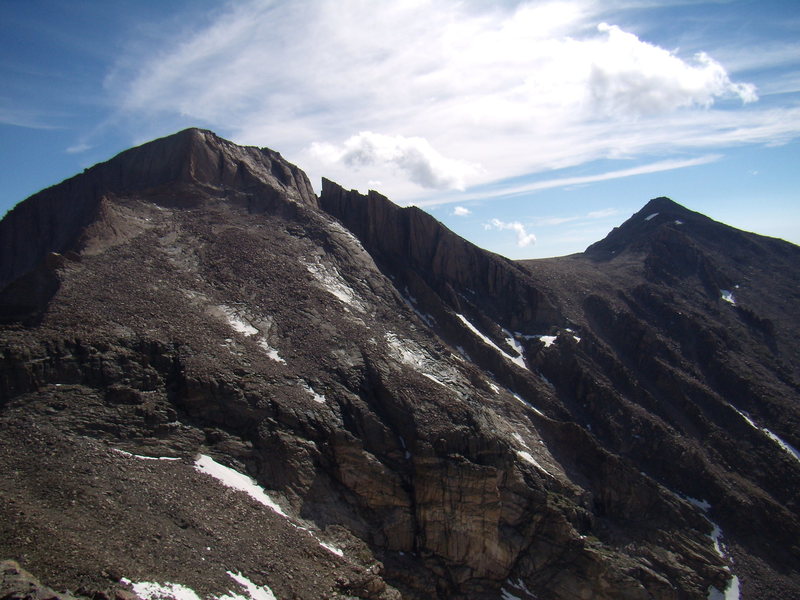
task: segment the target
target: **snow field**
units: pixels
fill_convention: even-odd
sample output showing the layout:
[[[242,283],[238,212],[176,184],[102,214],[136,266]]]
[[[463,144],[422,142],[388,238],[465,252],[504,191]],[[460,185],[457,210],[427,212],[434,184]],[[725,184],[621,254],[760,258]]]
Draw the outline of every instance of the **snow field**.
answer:
[[[200,596],[191,588],[178,583],[134,582],[122,577],[121,582],[130,585],[135,593],[144,600],[202,600]],[[240,573],[227,572],[228,575],[237,583],[245,589],[246,594],[231,592],[221,596],[212,596],[207,600],[278,600],[268,586],[258,586]]]

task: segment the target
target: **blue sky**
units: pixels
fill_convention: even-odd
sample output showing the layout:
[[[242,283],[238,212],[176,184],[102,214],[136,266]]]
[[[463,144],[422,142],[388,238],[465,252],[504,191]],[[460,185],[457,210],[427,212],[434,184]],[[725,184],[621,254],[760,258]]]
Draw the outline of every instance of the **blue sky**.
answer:
[[[401,205],[417,204],[477,245],[516,259],[580,252],[655,197],[664,195],[730,225],[800,243],[800,3],[793,1],[568,0],[553,2],[285,0],[58,1],[0,0],[0,211],[4,212],[22,199],[128,147],[191,126],[202,126],[236,142],[273,148],[305,170],[318,190],[322,176],[359,190],[376,189]]]

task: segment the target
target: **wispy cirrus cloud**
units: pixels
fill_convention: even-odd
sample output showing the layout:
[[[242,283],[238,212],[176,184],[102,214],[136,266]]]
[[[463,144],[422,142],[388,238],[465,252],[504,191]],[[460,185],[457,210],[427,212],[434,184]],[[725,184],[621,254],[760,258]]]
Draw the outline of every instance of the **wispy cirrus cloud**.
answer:
[[[309,171],[313,180],[324,174],[348,187],[365,188],[368,181],[381,180],[385,194],[400,202],[427,197],[430,190],[457,190],[608,158],[633,158],[701,151],[721,146],[785,141],[800,136],[797,108],[760,109],[757,88],[747,81],[737,81],[709,51],[686,55],[653,44],[614,24],[614,10],[592,0],[492,3],[421,0],[391,3],[320,0],[297,2],[246,0],[227,4],[205,25],[188,30],[168,45],[127,52],[109,75],[107,87],[124,116],[180,115],[214,128],[240,142],[274,146]],[[674,161],[672,169],[701,163]]]
[[[490,188],[482,188],[462,195],[452,196],[445,195],[416,203],[421,207],[429,207],[471,200],[505,197],[512,197],[548,189],[566,187],[660,172],[686,168],[712,163],[720,159],[722,155],[714,154],[688,159],[672,159],[645,164],[623,169],[602,172],[584,176],[563,177],[533,181],[520,184],[503,184],[495,185]]]
[[[619,209],[608,208],[589,212],[584,214],[556,217],[537,217],[532,220],[532,225],[542,227],[555,226],[579,222],[594,221],[600,219],[604,219],[615,216],[619,214]]]

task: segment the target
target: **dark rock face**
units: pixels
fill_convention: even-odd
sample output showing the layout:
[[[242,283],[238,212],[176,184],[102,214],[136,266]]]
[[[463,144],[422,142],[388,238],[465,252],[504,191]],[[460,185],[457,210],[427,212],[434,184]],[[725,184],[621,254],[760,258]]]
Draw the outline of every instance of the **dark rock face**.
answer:
[[[583,255],[515,263],[470,245],[417,208],[401,209],[373,191],[366,197],[326,181],[317,199],[303,173],[271,150],[239,147],[202,130],[189,130],[130,150],[20,204],[0,225],[0,472],[0,556],[15,560],[47,586],[91,598],[162,598],[180,584],[207,598],[259,588],[280,598],[409,598],[697,599],[736,585],[744,599],[787,598],[800,594],[798,492],[800,488],[797,321],[798,247],[728,228],[665,199],[655,200]]]
[[[312,205],[316,205],[316,197],[306,175],[296,167],[282,160],[279,154],[267,149],[239,147],[218,137],[211,132],[197,129],[188,129],[179,133],[124,152],[111,160],[88,169],[83,173],[44,191],[15,207],[0,223],[0,254],[3,258],[0,268],[0,288],[38,264],[48,252],[60,252],[80,246],[79,237],[90,224],[108,217],[103,210],[103,199],[109,196],[148,191],[155,201],[166,204],[174,203],[190,205],[197,201],[198,190],[213,195],[220,187],[235,188],[241,201],[252,201],[256,195],[264,209],[271,209],[275,198],[288,197]],[[185,193],[187,186],[196,188],[194,193]]]

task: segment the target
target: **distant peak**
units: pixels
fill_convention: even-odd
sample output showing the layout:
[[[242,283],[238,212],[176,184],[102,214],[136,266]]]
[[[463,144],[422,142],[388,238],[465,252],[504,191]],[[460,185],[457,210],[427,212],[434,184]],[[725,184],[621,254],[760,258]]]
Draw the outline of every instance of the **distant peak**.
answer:
[[[655,212],[667,214],[672,216],[681,215],[700,215],[667,197],[662,196],[650,200],[636,215],[643,213],[651,214]]]
[[[644,206],[642,210],[687,210],[686,208],[669,198],[663,196],[652,199]]]
[[[602,240],[588,247],[586,253],[599,257],[612,258],[625,250],[641,250],[648,246],[656,230],[665,227],[680,228],[684,230],[686,225],[702,223],[707,224],[714,223],[711,219],[700,213],[692,211],[667,197],[662,196],[652,199],[620,226],[615,228]]]

